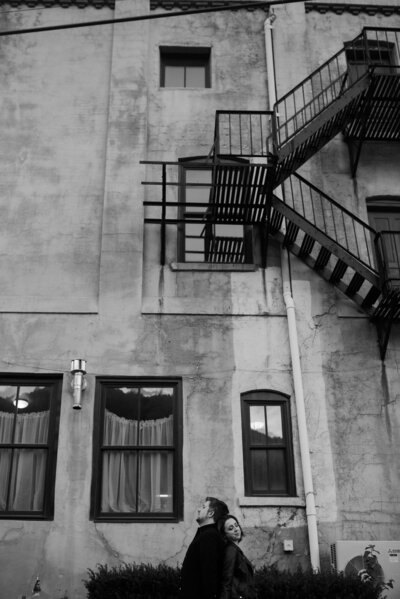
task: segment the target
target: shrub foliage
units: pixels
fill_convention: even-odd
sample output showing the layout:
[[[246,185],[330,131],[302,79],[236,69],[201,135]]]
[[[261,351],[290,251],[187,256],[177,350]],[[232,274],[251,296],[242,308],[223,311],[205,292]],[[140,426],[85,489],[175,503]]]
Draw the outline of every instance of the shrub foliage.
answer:
[[[287,571],[283,572],[274,567],[264,567],[256,571],[255,578],[259,599],[380,599],[380,589],[374,587],[370,581],[363,582],[359,577],[344,577],[341,573],[331,572],[323,572],[315,573],[299,570],[293,573]],[[149,564],[124,564],[117,566],[98,565],[96,571],[88,569],[88,578],[83,581],[86,588],[88,599],[178,599],[179,591],[180,569],[163,565],[153,566]]]

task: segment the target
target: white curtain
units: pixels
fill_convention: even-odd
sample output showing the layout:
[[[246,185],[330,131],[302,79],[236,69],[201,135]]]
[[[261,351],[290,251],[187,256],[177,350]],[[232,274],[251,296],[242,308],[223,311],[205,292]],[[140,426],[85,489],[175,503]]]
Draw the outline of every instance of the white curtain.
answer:
[[[4,449],[0,451],[0,511],[39,511],[43,509],[43,500],[47,453],[45,449]],[[0,443],[29,444],[46,444],[48,437],[49,412],[43,412],[23,414],[18,414],[14,440],[12,438],[15,415],[11,413],[0,413]],[[10,487],[9,504],[7,509],[7,492]]]
[[[104,451],[103,456],[102,487],[102,512],[167,512],[172,511],[173,456],[171,451],[148,450],[142,451],[131,450],[119,451]],[[103,444],[113,446],[127,446],[131,445],[148,446],[173,446],[173,416],[156,420],[140,421],[128,420],[106,411]]]

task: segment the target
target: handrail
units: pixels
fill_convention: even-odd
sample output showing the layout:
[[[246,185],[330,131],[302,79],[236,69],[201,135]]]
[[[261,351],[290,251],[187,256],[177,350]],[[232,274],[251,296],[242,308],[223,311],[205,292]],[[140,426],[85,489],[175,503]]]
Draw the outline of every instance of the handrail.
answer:
[[[317,68],[306,78],[277,100],[274,107],[278,121],[277,128],[277,134],[279,147],[286,143],[300,130],[347,91],[354,86],[356,82],[366,75],[366,70],[358,67],[360,66],[359,57],[354,60],[355,66],[351,71],[351,78],[349,74],[349,53],[353,52],[355,56],[359,50],[363,53],[361,63],[369,67],[386,64],[392,66],[393,56],[391,56],[391,48],[397,48],[397,53],[400,54],[400,28],[390,28],[364,27],[360,35],[349,42],[345,43],[343,48]]]
[[[374,240],[378,232],[372,227],[296,173],[284,181],[285,201],[295,211],[326,235],[337,242],[348,252],[373,272],[378,273],[375,255],[372,248]]]
[[[268,111],[250,110],[217,110],[215,117],[214,146],[214,156],[232,155],[244,157],[267,157],[272,153],[268,147],[268,142],[270,139],[274,145],[275,138],[275,129],[274,124],[275,114],[273,110]]]

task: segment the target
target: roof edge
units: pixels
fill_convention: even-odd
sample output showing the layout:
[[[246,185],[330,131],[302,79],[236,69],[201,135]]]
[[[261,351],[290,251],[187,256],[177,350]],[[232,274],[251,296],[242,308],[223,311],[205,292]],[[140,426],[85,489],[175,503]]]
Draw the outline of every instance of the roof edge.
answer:
[[[305,9],[306,13],[313,11],[322,14],[329,12],[332,12],[338,15],[349,13],[355,15],[363,13],[367,14],[371,16],[379,14],[386,16],[391,16],[395,14],[400,14],[400,5],[390,5],[360,4],[334,3],[314,2],[305,2]]]
[[[0,0],[0,6],[10,6],[14,8],[22,6],[27,6],[30,8],[39,8],[41,7],[48,8],[57,6],[63,8],[77,7],[80,8],[91,8],[102,9],[104,8],[115,9],[115,0]]]
[[[191,10],[223,7],[230,8],[233,10],[245,9],[249,11],[262,10],[267,13],[268,7],[264,6],[259,8],[257,7],[248,8],[239,4],[247,2],[245,0],[180,0],[150,0],[150,10],[160,9],[169,10],[177,9],[182,11]],[[249,2],[252,0],[246,0]]]

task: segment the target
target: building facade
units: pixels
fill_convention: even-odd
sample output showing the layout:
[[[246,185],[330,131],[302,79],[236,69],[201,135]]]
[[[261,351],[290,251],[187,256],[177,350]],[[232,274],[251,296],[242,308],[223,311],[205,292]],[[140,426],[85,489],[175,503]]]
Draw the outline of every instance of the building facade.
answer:
[[[196,508],[205,496],[221,497],[244,525],[244,550],[256,566],[276,564],[281,568],[331,567],[330,546],[337,541],[399,541],[400,535],[398,490],[400,481],[399,333],[400,97],[400,10],[389,4],[297,2],[256,7],[250,2],[131,0],[71,2],[1,3],[1,192],[0,397],[0,555],[3,569],[1,597],[29,597],[38,578],[42,597],[82,599],[86,571],[100,563],[181,563],[196,528]]]

